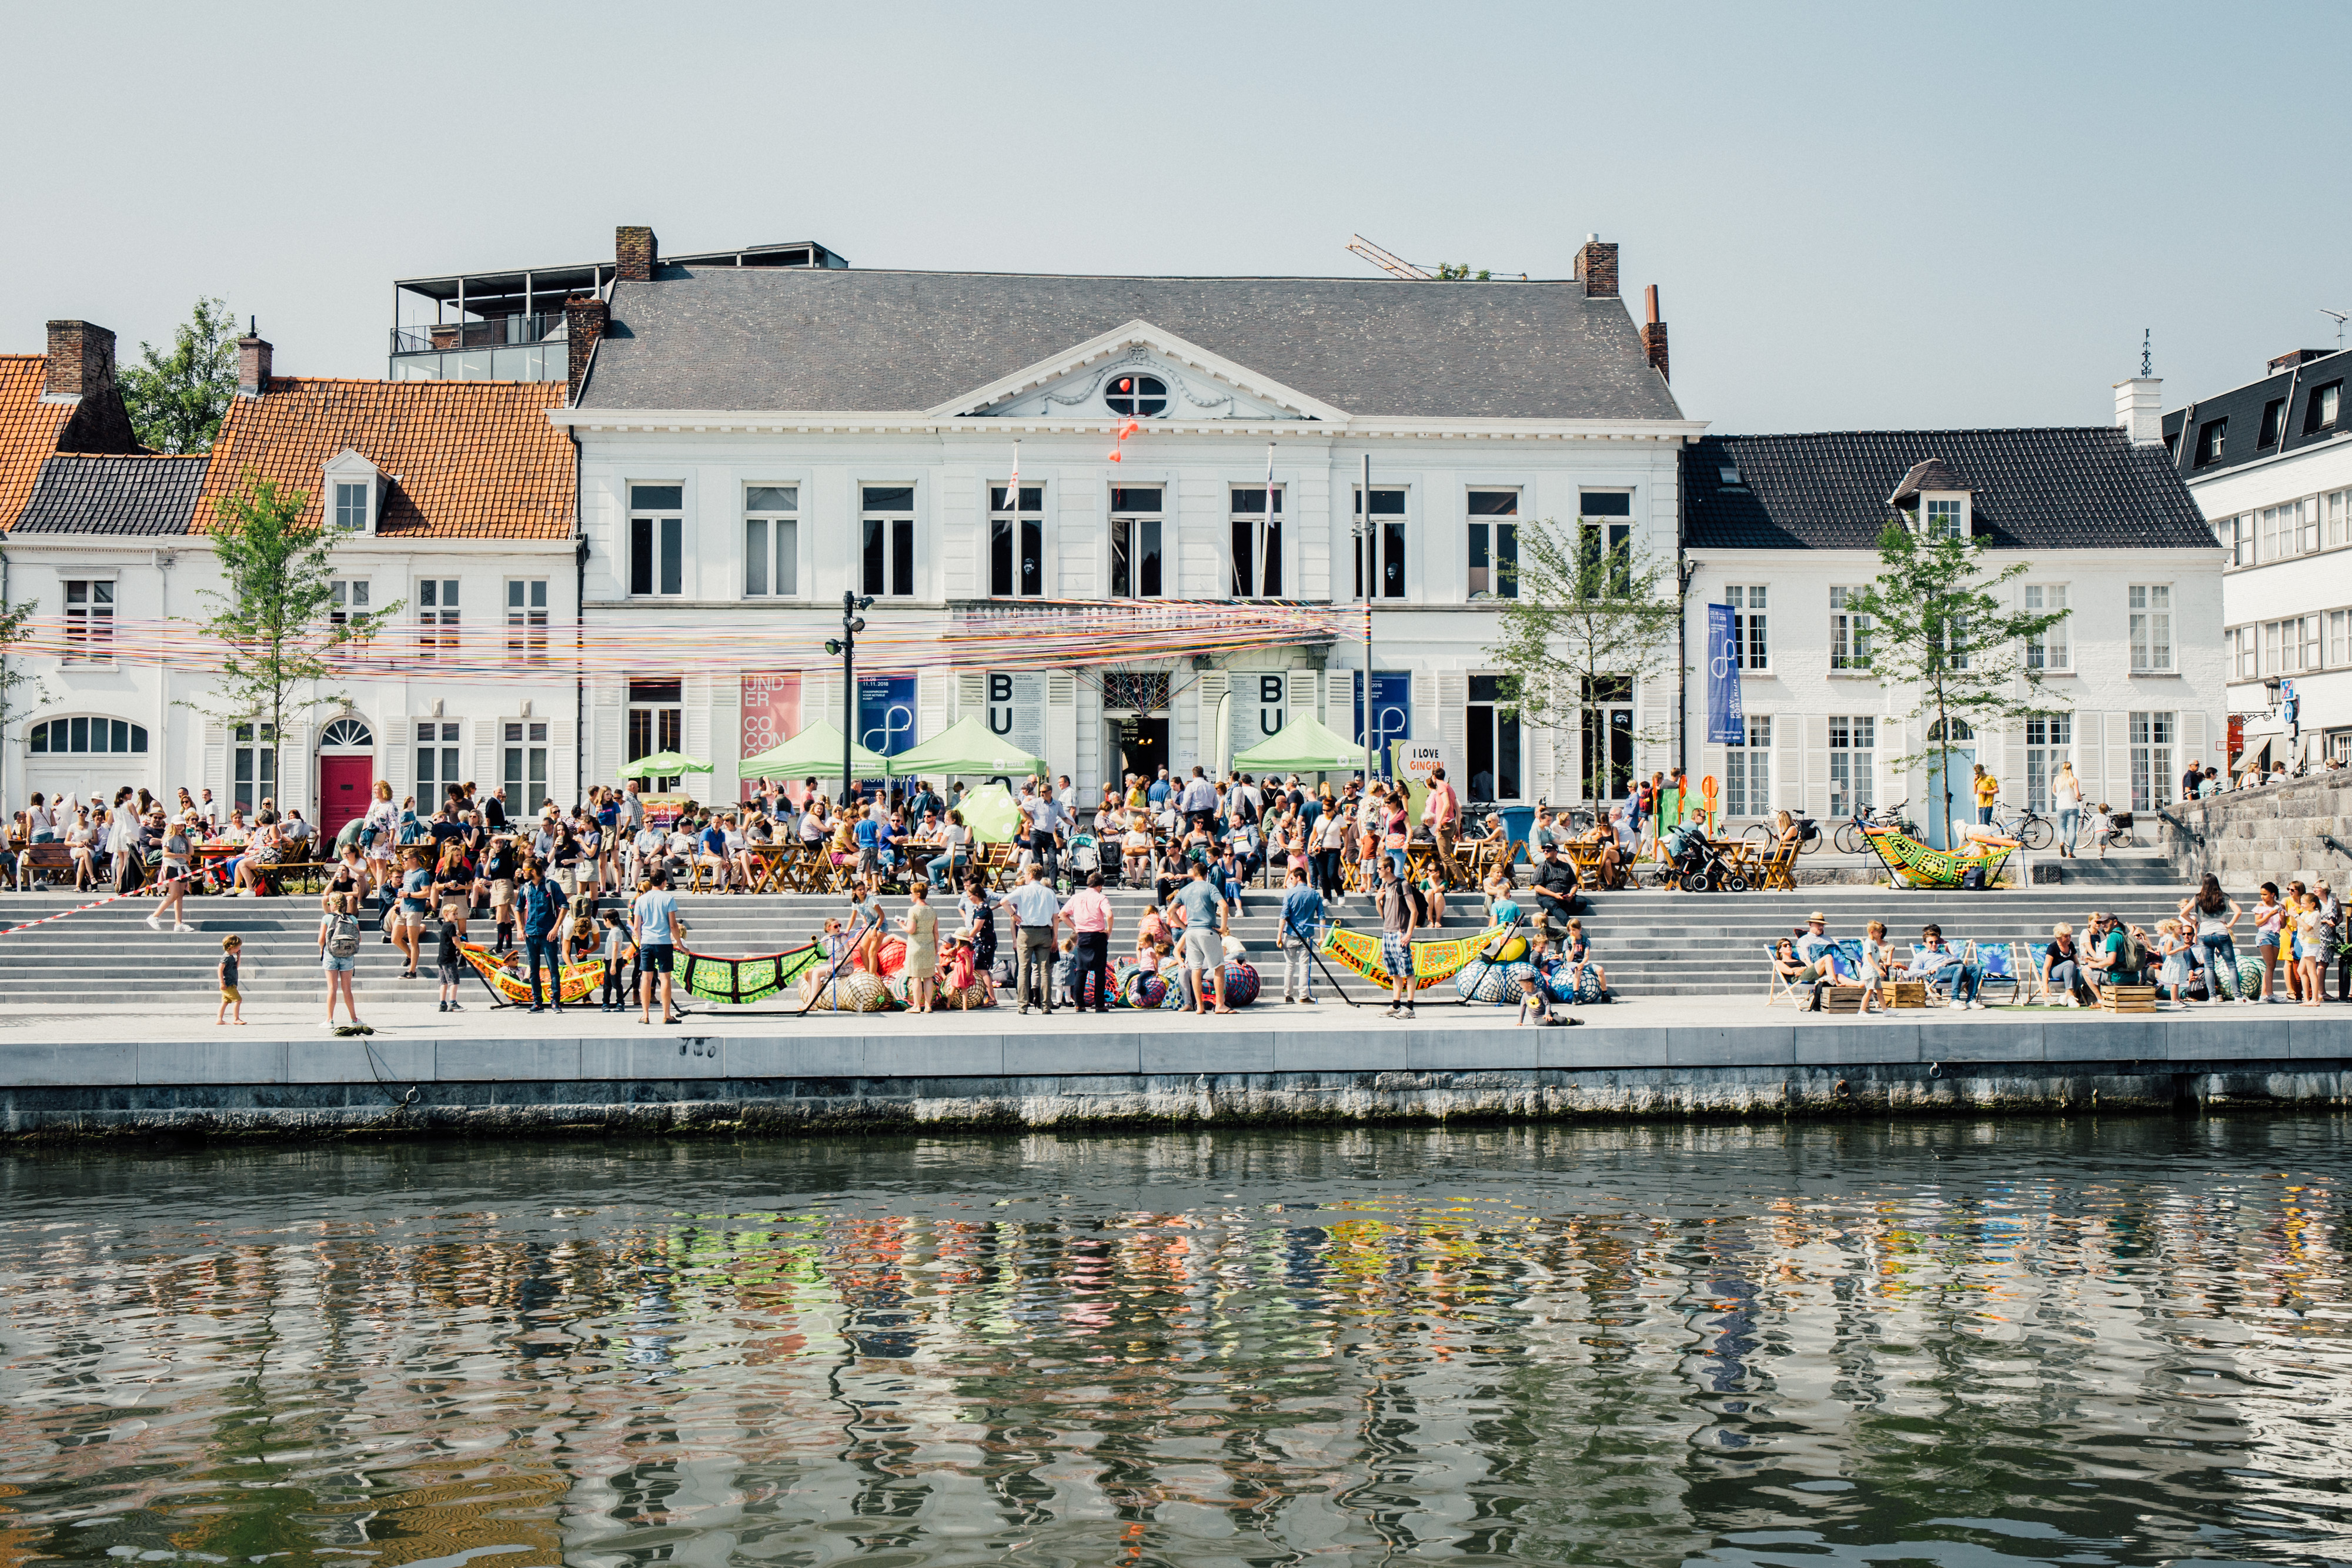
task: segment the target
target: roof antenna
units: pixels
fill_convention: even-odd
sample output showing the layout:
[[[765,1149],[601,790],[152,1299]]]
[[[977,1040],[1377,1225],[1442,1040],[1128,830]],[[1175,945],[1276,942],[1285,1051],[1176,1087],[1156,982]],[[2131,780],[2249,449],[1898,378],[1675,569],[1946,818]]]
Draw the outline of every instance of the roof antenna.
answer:
[[[2319,308],[2319,313],[2330,318],[2336,323],[2337,349],[2339,352],[2343,350],[2345,324],[2350,313],[2330,309],[2326,308]]]
[[[2152,329],[2144,328],[2141,377],[2146,378],[2152,376]]]
[[[249,317],[248,335],[257,337],[257,317]]]

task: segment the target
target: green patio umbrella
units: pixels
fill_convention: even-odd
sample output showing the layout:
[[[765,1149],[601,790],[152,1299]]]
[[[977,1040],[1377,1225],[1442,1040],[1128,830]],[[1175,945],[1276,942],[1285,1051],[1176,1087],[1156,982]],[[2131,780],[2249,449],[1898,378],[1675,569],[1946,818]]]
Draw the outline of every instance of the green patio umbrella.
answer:
[[[1278,733],[1232,758],[1233,768],[1264,773],[1360,771],[1365,759],[1362,745],[1348,742],[1314,717],[1303,715],[1292,718]]]
[[[968,715],[931,739],[887,759],[891,777],[930,775],[936,777],[1037,777],[1048,774],[1048,764],[994,734],[977,716]]]
[[[986,843],[1009,842],[1018,831],[1022,814],[1009,789],[1003,784],[991,784],[966,793],[957,807],[976,841]]]
[[[714,770],[711,763],[681,753],[664,751],[646,756],[626,765],[619,770],[617,777],[625,779],[631,778],[673,777],[689,772],[710,772]]]
[[[825,721],[814,721],[784,742],[739,762],[738,778],[753,779],[763,777],[796,779],[811,777],[840,779],[842,771],[844,745],[842,731]],[[861,746],[852,751],[852,764],[860,778],[886,777],[890,764],[886,758]]]

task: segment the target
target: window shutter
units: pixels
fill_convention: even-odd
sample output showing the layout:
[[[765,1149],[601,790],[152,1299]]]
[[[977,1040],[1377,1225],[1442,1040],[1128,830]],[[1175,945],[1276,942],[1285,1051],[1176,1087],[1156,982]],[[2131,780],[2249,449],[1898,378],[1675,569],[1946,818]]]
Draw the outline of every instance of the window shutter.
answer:
[[[941,669],[920,671],[918,677],[918,742],[926,741],[940,734],[949,726],[949,707],[954,691],[955,678],[951,672]]]
[[[824,721],[841,728],[845,721],[835,712],[840,687],[838,670],[836,666],[833,671],[816,670],[804,674],[802,688],[802,717],[803,725]]]
[[[985,555],[989,524],[985,489],[971,475],[944,476],[940,485],[941,506],[941,579],[946,598],[981,597],[985,591],[980,574]]]
[[[955,678],[957,717],[982,714],[985,706],[986,681],[985,672],[957,672]]]
[[[1425,742],[1433,738],[1443,747],[1446,740],[1443,706],[1440,702],[1438,676],[1433,672],[1416,670],[1412,678],[1412,713],[1409,717],[1406,736],[1398,738]],[[1463,720],[1456,704],[1454,724],[1460,726]]]
[[[2074,715],[2072,759],[2084,791],[2085,810],[2090,810],[2102,797],[2105,775],[2100,716],[2097,713],[2079,711]]]
[[[1196,685],[1196,715],[1193,756],[1195,763],[1213,774],[1220,769],[1224,749],[1217,725],[1219,707],[1228,690],[1229,679],[1224,672],[1210,671],[1200,674]]]
[[[1077,784],[1076,678],[1069,671],[1048,672],[1046,681],[1046,726],[1047,762],[1054,772],[1070,771],[1075,788]]]
[[[547,774],[551,796],[570,803],[567,791],[561,787],[566,780],[571,782],[569,797],[584,799],[585,789],[580,784],[576,757],[577,726],[575,720],[551,718],[548,722],[548,744]],[[488,774],[480,780],[484,789],[493,788],[499,780],[495,774]]]
[[[1286,674],[1285,725],[1301,717],[1314,716],[1317,711],[1317,672],[1310,670],[1293,670]]]
[[[682,716],[684,748],[688,755],[715,761],[711,757],[713,683],[709,675],[687,676],[682,685],[683,713]],[[680,789],[693,795],[698,776],[688,774],[681,779]],[[719,781],[716,775],[707,777],[706,789],[715,789]]]
[[[2021,721],[2014,721],[2000,735],[1998,741],[2000,760],[1998,772],[2001,801],[2013,809],[2022,808],[2027,801],[2024,733]]]
[[[623,685],[617,677],[598,677],[591,682],[587,779],[591,784],[617,785],[625,727],[625,716],[622,700]]]
[[[690,753],[713,763],[715,771],[708,776],[713,800],[739,801],[742,799],[740,763],[742,755],[741,685],[739,675],[710,679],[712,716],[708,730],[714,750]],[[551,779],[557,777],[551,756]]]
[[[226,748],[226,731],[223,725],[207,721],[202,727],[202,769],[198,786],[212,788],[215,793],[215,804],[230,798],[227,792],[229,785]]]
[[[289,806],[300,806],[308,815],[312,815],[311,787],[313,771],[310,742],[310,725],[302,719],[288,723],[278,748],[277,798],[281,810]]]
[[[1637,769],[1640,779],[1646,780],[1652,773],[1667,771],[1673,760],[1675,715],[1674,705],[1674,689],[1664,679],[1649,679],[1642,682],[1637,714],[1639,739],[1636,747]]]
[[[2127,714],[2110,711],[2103,716],[2105,747],[2105,791],[2102,798],[2117,810],[2130,810],[2130,779],[2129,726]]]
[[[499,780],[501,727],[499,719],[476,719],[467,722],[472,734],[472,771],[470,776],[479,793],[486,795]],[[554,774],[550,773],[550,791],[551,797],[559,793],[553,787]]]
[[[1801,716],[1784,713],[1774,717],[1771,800],[1776,807],[1797,812],[1803,810],[1805,784],[1804,765],[1805,723]]]
[[[2179,744],[2177,747],[2173,777],[2166,782],[2162,794],[2168,800],[2178,792],[2179,775],[2191,760],[2209,765],[2215,759],[2208,758],[2205,751],[2207,728],[2205,712],[2200,711],[2184,711],[2179,716]]]
[[[1466,726],[1467,674],[1460,672],[1440,672],[1436,678],[1439,740],[1449,779],[1456,782],[1457,794],[1467,800]]]
[[[1805,733],[1805,784],[1803,793],[1803,813],[1818,819],[1827,816],[1829,789],[1828,715],[1808,715],[1803,719]]]

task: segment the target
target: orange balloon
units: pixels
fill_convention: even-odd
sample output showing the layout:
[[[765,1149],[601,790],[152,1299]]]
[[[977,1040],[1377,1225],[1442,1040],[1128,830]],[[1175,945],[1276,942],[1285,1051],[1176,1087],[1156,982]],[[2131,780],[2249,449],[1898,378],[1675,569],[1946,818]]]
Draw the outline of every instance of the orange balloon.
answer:
[[[1128,392],[1130,388],[1130,381],[1126,378],[1122,378],[1117,386],[1117,390],[1122,392]]]
[[[1115,463],[1123,461],[1123,454],[1118,450],[1115,449],[1107,455],[1107,460]]]
[[[1120,426],[1118,433],[1122,440],[1129,436],[1139,434],[1139,423],[1133,420],[1129,420]]]

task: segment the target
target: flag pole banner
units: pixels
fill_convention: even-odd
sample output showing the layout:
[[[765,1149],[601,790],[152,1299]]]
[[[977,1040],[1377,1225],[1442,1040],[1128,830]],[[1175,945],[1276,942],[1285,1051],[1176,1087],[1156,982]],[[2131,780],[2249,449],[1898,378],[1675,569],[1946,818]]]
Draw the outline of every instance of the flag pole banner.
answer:
[[[1741,745],[1746,740],[1734,611],[1728,604],[1707,604],[1706,686],[1707,697],[1707,743],[1718,745]]]

